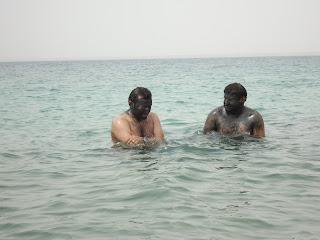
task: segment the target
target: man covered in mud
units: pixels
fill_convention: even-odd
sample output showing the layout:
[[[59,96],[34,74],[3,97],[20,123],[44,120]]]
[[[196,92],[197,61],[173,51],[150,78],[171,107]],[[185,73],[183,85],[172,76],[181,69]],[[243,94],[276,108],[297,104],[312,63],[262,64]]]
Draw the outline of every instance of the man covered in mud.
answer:
[[[159,118],[156,113],[151,112],[152,100],[152,95],[150,91],[146,88],[140,87],[136,87],[130,94],[128,99],[129,109],[117,117],[113,119],[112,123],[111,136],[113,143],[120,143],[130,147],[138,146],[151,145],[155,145],[162,142],[164,139],[164,134],[160,122]]]
[[[256,111],[245,106],[244,104],[247,98],[247,91],[241,84],[237,83],[232,83],[225,87],[224,92],[224,105],[217,108],[210,112],[205,123],[203,131],[205,135],[212,131],[218,132],[223,135],[234,137],[246,135],[249,135],[253,137],[260,138],[265,136],[264,122],[262,116]]]

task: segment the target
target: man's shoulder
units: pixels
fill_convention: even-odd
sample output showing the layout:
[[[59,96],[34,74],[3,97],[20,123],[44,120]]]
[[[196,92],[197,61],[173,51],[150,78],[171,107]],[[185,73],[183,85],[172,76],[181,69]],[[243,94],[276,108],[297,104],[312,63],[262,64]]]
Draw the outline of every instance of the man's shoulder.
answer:
[[[159,119],[158,115],[154,112],[150,112],[148,116],[148,118],[149,118],[153,121],[158,121]]]
[[[245,109],[246,113],[251,115],[254,114],[259,114],[260,116],[260,113],[256,110],[249,107],[245,106]]]
[[[112,124],[115,125],[120,125],[128,123],[129,121],[128,115],[124,112],[117,116],[112,119]]]
[[[151,112],[150,111],[149,116],[153,117],[157,117],[158,116],[155,112]]]
[[[260,120],[262,119],[262,115],[256,110],[248,107],[245,107],[245,110],[246,114],[248,117],[253,119],[254,120]]]
[[[222,106],[220,106],[212,110],[209,114],[210,117],[220,116],[223,112],[224,107]]]

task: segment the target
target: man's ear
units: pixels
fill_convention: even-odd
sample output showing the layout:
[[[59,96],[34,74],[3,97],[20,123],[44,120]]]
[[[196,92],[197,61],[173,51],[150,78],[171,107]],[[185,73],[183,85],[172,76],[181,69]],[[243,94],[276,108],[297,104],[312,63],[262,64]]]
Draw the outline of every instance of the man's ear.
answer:
[[[245,102],[247,98],[244,96],[243,95],[240,99],[241,104],[242,103],[246,103]]]
[[[128,100],[128,103],[131,108],[133,106],[133,102],[130,100]]]

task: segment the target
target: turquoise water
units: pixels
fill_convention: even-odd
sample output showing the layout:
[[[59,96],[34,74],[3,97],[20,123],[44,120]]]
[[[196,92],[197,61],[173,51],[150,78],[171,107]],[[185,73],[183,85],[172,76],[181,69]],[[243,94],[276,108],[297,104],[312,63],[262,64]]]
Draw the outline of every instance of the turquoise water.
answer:
[[[210,59],[67,62],[13,63],[0,63],[0,239],[223,239],[319,239],[320,233],[320,137],[319,119],[320,115],[320,57],[278,57],[274,58],[232,58]],[[112,118],[127,109],[127,97],[135,86],[145,86],[153,92],[153,111],[159,114],[168,143],[153,150],[126,150],[112,147],[110,132]],[[259,111],[264,117],[267,137],[261,141],[249,139],[235,140],[215,135],[203,136],[201,131],[208,113],[223,102],[223,89],[227,84],[235,81],[243,83],[249,93],[246,105]]]

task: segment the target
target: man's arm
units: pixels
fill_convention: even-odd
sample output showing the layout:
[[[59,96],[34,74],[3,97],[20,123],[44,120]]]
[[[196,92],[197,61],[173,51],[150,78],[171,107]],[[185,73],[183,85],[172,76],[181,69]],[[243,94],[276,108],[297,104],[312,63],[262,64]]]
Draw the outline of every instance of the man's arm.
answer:
[[[251,135],[254,137],[260,138],[265,137],[264,121],[263,120],[262,116],[257,112],[256,111],[255,117],[255,121],[253,122],[253,126],[251,131],[250,134]]]
[[[155,113],[149,113],[152,114],[153,128],[153,137],[149,138],[144,138],[145,142],[145,144],[149,145],[153,145],[161,143],[164,139],[164,134],[161,125],[160,120],[157,114]]]
[[[216,130],[216,116],[215,111],[214,111],[210,113],[207,118],[203,129],[203,133],[206,134],[214,130]]]
[[[164,139],[164,133],[162,129],[159,117],[158,118],[157,114],[153,113],[153,117],[154,133],[154,139],[158,141],[163,141]]]
[[[152,118],[153,126],[153,136],[149,137],[150,136],[145,136],[144,139],[144,144],[147,146],[152,146],[160,144],[164,139],[164,134],[161,126],[159,117],[154,113],[150,113],[150,117]]]
[[[128,122],[124,119],[119,118],[115,118],[112,122],[112,126],[111,133],[114,139],[115,139],[118,141],[127,145],[139,145],[144,143],[144,141],[142,137],[136,136],[130,134],[130,128]]]

